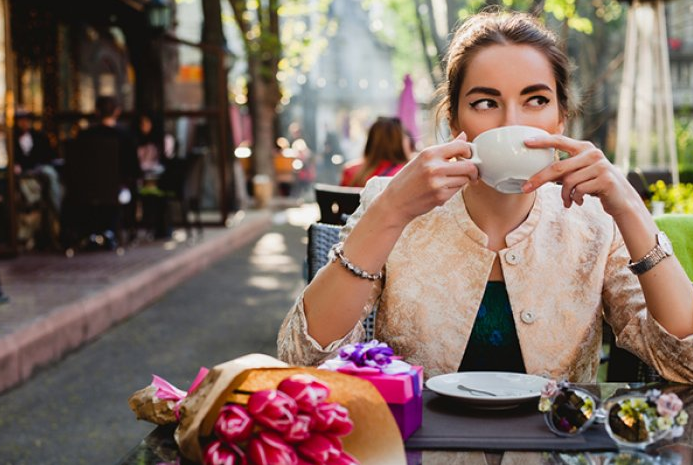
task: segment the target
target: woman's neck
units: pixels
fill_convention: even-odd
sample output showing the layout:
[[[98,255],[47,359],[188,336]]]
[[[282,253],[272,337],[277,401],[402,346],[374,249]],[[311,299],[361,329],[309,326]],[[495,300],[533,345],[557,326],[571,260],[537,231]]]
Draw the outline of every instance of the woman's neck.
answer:
[[[492,243],[502,238],[522,224],[528,216],[534,204],[536,193],[528,194],[502,194],[481,181],[474,185],[468,184],[462,194],[470,217],[477,226],[488,235]]]

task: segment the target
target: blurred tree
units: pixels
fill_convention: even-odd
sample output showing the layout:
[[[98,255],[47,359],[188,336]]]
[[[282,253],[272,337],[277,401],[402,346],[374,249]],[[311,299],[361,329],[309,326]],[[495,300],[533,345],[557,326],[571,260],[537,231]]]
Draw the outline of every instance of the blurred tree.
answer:
[[[291,74],[309,69],[327,42],[326,36],[333,32],[335,24],[328,22],[326,13],[331,0],[316,0],[309,2],[298,0],[229,0],[235,22],[242,38],[248,67],[247,96],[253,131],[253,169],[255,174],[273,174],[273,153],[277,127],[276,120],[280,107],[290,96],[290,90],[281,85]]]

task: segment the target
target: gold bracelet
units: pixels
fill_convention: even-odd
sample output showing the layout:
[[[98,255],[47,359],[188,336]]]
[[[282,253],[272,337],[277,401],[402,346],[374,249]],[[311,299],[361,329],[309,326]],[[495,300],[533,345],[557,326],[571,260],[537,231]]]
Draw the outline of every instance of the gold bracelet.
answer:
[[[380,280],[383,275],[382,270],[374,274],[369,273],[350,262],[345,256],[343,250],[343,242],[340,242],[333,245],[330,251],[330,260],[333,261],[339,260],[339,263],[346,269],[359,278],[366,279],[372,281]]]

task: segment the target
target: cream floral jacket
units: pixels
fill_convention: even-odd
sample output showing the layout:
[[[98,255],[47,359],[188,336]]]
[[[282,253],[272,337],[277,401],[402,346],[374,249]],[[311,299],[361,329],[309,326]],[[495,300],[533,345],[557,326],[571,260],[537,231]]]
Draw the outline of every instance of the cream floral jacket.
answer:
[[[582,207],[564,208],[558,186],[545,186],[538,190],[535,203],[527,219],[506,237],[507,248],[498,252],[527,373],[579,382],[596,381],[602,335],[602,317],[613,327],[618,344],[636,354],[669,380],[693,383],[693,336],[680,339],[666,331],[648,312],[638,280],[626,267],[629,257],[621,236],[611,217],[605,213],[597,199],[587,197]],[[369,301],[363,311],[362,320],[374,305],[378,305],[375,338],[386,342],[408,362],[424,366],[426,377],[457,371],[460,364],[481,302],[496,253],[487,248],[487,237],[469,217],[462,195],[458,194],[443,205],[415,219],[405,229],[385,263],[383,284],[376,283]],[[361,341],[365,334],[360,322],[341,339],[322,347],[309,335],[301,295],[283,322],[278,339],[278,357],[292,364],[314,365],[331,356],[343,345]],[[360,206],[343,229],[342,238],[346,237],[372,201],[387,186],[388,178],[373,178],[363,191]]]

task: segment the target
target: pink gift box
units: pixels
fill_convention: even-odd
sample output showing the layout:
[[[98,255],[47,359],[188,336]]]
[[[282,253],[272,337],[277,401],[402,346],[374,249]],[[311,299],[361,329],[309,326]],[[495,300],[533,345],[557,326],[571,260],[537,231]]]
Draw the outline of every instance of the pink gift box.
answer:
[[[410,373],[394,375],[382,374],[367,375],[359,374],[354,375],[369,381],[376,387],[388,404],[392,413],[396,420],[404,441],[421,426],[422,418],[423,367],[419,366],[412,366]]]

